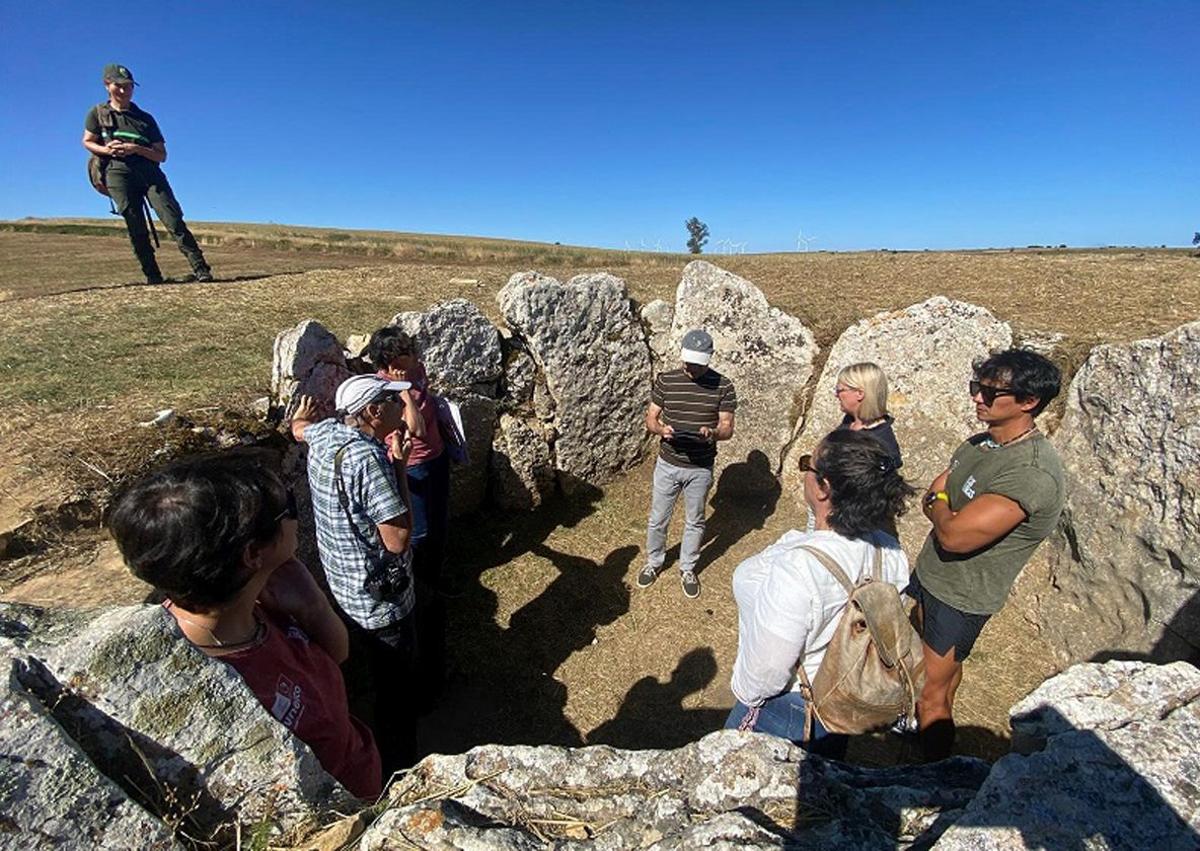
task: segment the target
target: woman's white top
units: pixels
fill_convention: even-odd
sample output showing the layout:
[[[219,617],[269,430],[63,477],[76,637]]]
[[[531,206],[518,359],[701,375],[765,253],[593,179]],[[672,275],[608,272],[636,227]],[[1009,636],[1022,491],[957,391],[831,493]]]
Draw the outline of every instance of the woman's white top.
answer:
[[[854,583],[871,574],[874,546],[881,546],[883,579],[901,590],[907,585],[909,577],[908,561],[897,540],[885,532],[876,530],[867,540],[851,539],[829,530],[802,532],[792,530],[783,535],[774,545],[742,562],[733,573],[733,590],[739,614],[739,645],[731,682],[732,692],[741,703],[753,707],[786,691],[799,688],[798,662],[802,661],[810,681],[816,674],[849,595],[821,563],[800,545],[811,546],[829,555]]]

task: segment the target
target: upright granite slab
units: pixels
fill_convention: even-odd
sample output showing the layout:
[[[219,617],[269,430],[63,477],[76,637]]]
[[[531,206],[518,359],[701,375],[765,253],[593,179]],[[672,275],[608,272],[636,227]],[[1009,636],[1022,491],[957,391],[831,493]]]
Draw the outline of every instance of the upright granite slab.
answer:
[[[1037,598],[1033,616],[1065,663],[1103,655],[1144,654],[1158,661],[1182,659],[1200,660],[1200,322],[1193,322],[1159,338],[1095,347],[1070,384],[1063,421],[1054,438],[1067,474],[1068,494],[1063,523],[1066,538],[1052,562],[1049,580],[1030,590]]]
[[[301,395],[311,395],[332,412],[336,389],[351,373],[347,366],[343,347],[336,337],[315,319],[305,319],[292,328],[280,332],[274,342],[271,387],[271,403],[284,419],[290,418]]]
[[[548,444],[564,485],[569,489],[574,478],[591,485],[602,485],[640,460],[645,440],[644,413],[649,391],[650,370],[648,349],[639,321],[634,314],[624,280],[607,274],[578,275],[565,283],[532,271],[514,275],[496,297],[506,323],[522,339],[537,368],[538,382],[533,393],[533,405],[555,437]]]

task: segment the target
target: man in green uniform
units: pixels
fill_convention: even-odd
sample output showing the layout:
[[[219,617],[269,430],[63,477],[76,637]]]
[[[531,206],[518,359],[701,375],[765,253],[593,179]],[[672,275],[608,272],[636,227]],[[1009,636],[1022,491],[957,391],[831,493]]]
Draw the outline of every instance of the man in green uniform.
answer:
[[[154,118],[132,102],[133,88],[136,84],[128,68],[119,64],[108,64],[103,71],[103,81],[109,96],[108,102],[93,107],[86,116],[83,146],[104,161],[105,184],[118,212],[125,220],[132,245],[148,283],[155,285],[164,281],[156,260],[143,207],[147,199],[188,260],[197,281],[213,281],[212,273],[196,241],[184,221],[182,211],[160,166],[167,158],[164,138]]]
[[[1055,530],[1064,502],[1064,477],[1060,459],[1050,441],[1038,431],[1035,419],[1060,391],[1060,370],[1043,356],[1017,348],[994,354],[977,365],[969,389],[976,406],[976,415],[988,428],[958,446],[947,469],[932,482],[922,505],[933,527],[918,558],[908,592],[917,602],[922,631],[926,679],[917,707],[924,756],[930,761],[950,756],[954,742],[953,701],[962,676],[962,665],[988,618],[1002,608],[1013,583],[1039,543]]]

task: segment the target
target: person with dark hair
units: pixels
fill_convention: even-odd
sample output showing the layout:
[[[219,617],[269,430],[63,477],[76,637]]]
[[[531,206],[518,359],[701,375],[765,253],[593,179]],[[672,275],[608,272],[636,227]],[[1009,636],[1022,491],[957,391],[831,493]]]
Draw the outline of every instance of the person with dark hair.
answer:
[[[417,618],[423,677],[431,695],[439,690],[444,673],[445,619],[444,606],[439,596],[449,520],[450,474],[449,456],[439,425],[439,404],[445,404],[430,390],[427,374],[415,341],[408,333],[395,326],[385,326],[372,334],[366,351],[380,378],[411,383],[411,389],[400,393],[404,406],[404,420],[412,443],[405,470],[411,503],[411,544],[414,575],[417,581]]]
[[[1035,419],[1058,394],[1062,377],[1057,367],[1040,354],[1016,348],[997,353],[975,365],[969,389],[979,419],[987,428],[957,447],[946,470],[934,479],[924,497],[923,508],[933,527],[918,557],[908,595],[915,599],[922,633],[926,680],[917,706],[924,755],[931,761],[951,755],[955,734],[952,709],[964,662],[988,619],[1001,609],[1015,580],[1039,543],[1055,530],[1065,500],[1063,467],[1052,443],[1038,430]]]
[[[109,98],[88,111],[82,143],[86,150],[98,157],[103,165],[104,185],[118,214],[124,218],[131,243],[148,284],[161,284],[164,280],[156,259],[144,209],[147,199],[188,261],[198,282],[213,281],[211,270],[196,240],[185,223],[182,210],[161,167],[167,158],[164,136],[153,116],[132,102],[133,89],[137,85],[130,70],[122,64],[107,64],[101,76]]]
[[[860,431],[838,430],[823,438],[813,454],[800,457],[804,500],[815,516],[814,532],[789,531],[764,551],[742,562],[734,571],[733,588],[739,614],[739,643],[730,687],[738,700],[726,723],[726,728],[760,731],[788,739],[826,757],[843,758],[849,737],[830,733],[814,718],[811,737],[805,738],[806,703],[802,688],[816,676],[849,594],[822,563],[818,552],[838,563],[852,584],[871,575],[877,558],[881,559],[883,580],[901,590],[909,581],[908,561],[895,537],[883,530],[905,511],[905,501],[916,492],[899,474],[894,458],[878,441]]]
[[[264,707],[312,749],[324,768],[356,796],[371,800],[380,794],[382,782],[380,758],[370,731],[350,714],[339,664],[348,656],[347,631],[305,565],[295,559],[297,532],[295,501],[263,454],[242,451],[184,459],[139,480],[117,497],[107,523],[131,572],[168,595],[164,605],[185,637],[202,652],[236,668]]]
[[[416,755],[416,688],[417,636],[413,613],[415,602],[411,562],[411,518],[404,466],[411,442],[406,438],[401,393],[411,388],[408,382],[392,382],[373,375],[355,375],[340,384],[335,395],[336,417],[318,420],[318,406],[310,396],[302,397],[291,424],[293,437],[308,444],[307,466],[319,554],[332,594],[354,630],[355,645],[364,649],[374,697],[373,725],[386,774],[412,764]]]

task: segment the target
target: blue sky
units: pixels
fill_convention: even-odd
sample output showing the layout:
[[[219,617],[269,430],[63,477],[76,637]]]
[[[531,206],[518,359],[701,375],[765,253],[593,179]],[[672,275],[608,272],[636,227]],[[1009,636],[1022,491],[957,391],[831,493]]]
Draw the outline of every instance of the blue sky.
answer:
[[[811,249],[938,248],[1027,245],[1186,244],[1200,223],[1200,2],[828,3],[583,2],[459,3],[172,2],[107,9],[84,3],[1,1],[0,68],[10,102],[0,121],[8,149],[1,172],[0,217],[107,215],[107,204],[87,185],[80,139],[85,111],[104,97],[99,70],[109,60],[126,63],[141,83],[134,100],[157,117],[167,139],[169,175],[189,219],[268,222],[494,236],[600,246],[684,250],[686,217],[697,216],[710,225],[713,239],[744,243],[746,251],[796,250],[798,231],[813,238]]]

